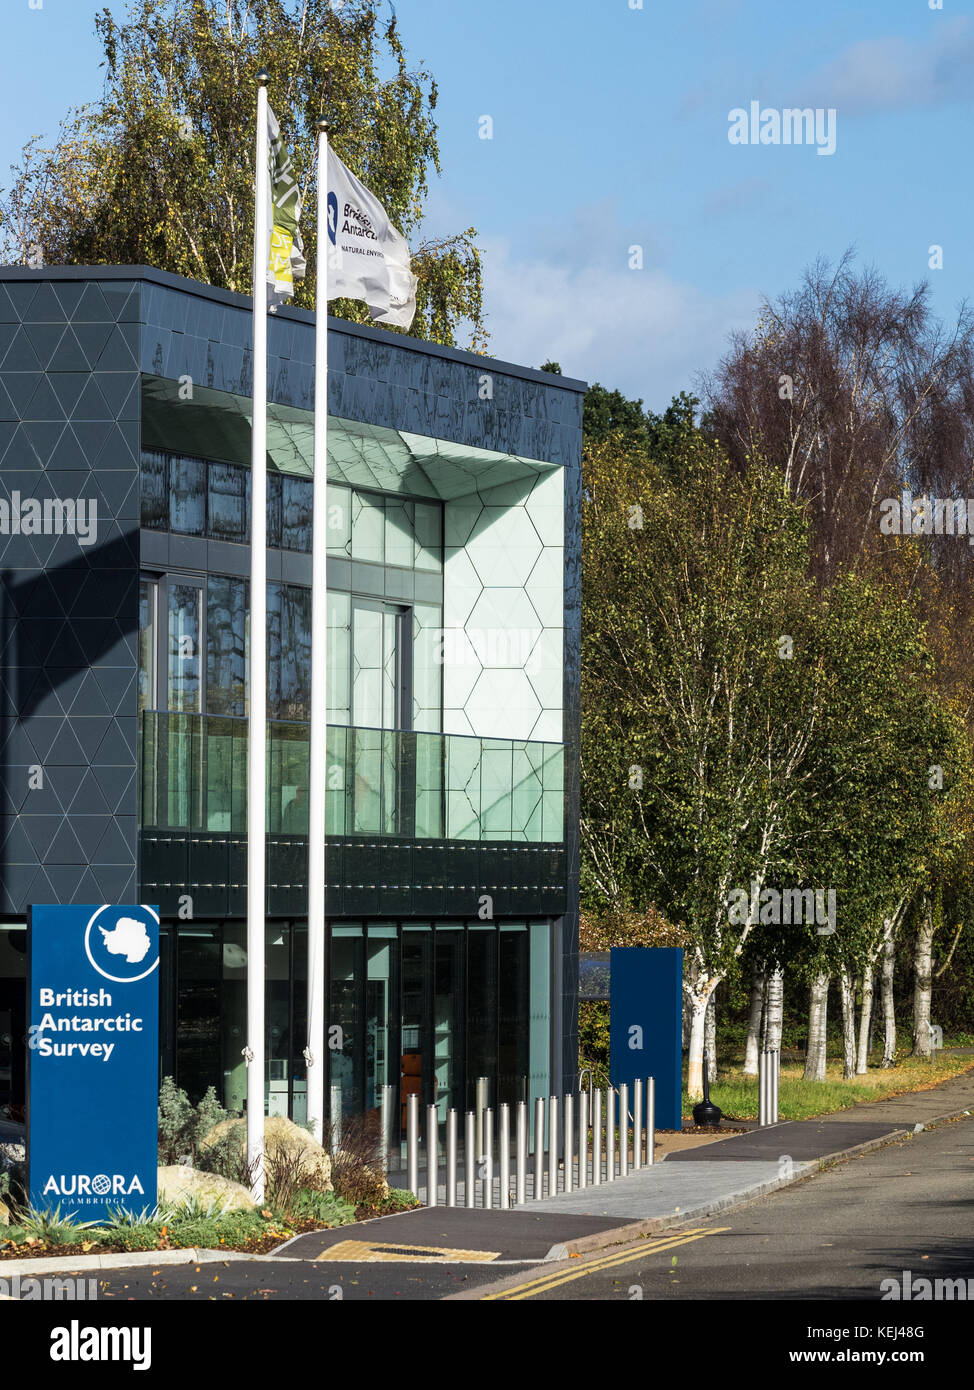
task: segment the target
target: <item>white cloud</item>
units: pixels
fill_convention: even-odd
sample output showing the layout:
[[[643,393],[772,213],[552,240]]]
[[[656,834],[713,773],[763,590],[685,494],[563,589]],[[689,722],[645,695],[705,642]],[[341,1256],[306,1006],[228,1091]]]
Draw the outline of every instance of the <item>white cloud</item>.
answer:
[[[691,285],[677,282],[658,269],[628,270],[624,255],[618,268],[594,264],[575,266],[544,259],[515,256],[509,239],[484,238],[484,280],[491,353],[498,358],[536,367],[546,360],[558,360],[564,373],[642,398],[651,409],[662,410],[679,390],[691,390],[698,372],[712,367],[726,349],[728,333],[737,328],[754,326],[759,298],[757,291],[737,291],[712,298]]]
[[[926,43],[891,37],[866,40],[851,45],[807,80],[800,104],[835,106],[843,115],[883,110],[941,106],[956,101],[969,101],[974,93],[974,28],[966,17],[951,21],[944,18],[935,21],[933,35]]]

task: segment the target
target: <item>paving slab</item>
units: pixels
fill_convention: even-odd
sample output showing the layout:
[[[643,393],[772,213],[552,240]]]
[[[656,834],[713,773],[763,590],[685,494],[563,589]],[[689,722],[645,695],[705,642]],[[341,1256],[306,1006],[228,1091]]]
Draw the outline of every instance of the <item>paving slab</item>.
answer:
[[[702,1208],[709,1212],[763,1195],[815,1166],[810,1163],[747,1159],[731,1163],[703,1158],[692,1165],[676,1164],[672,1154],[665,1163],[642,1169],[612,1182],[559,1194],[517,1209],[518,1213],[530,1211],[569,1213],[575,1222],[583,1218],[614,1218],[627,1223],[677,1217],[692,1219]]]
[[[873,1122],[860,1120],[835,1123],[811,1120],[780,1123],[728,1137],[719,1144],[686,1149],[668,1154],[667,1164],[730,1162],[737,1163],[756,1160],[779,1160],[786,1155],[797,1161],[809,1161],[824,1158],[837,1152],[855,1148],[863,1144],[877,1141],[904,1128],[904,1124],[893,1121]]]
[[[567,1242],[605,1232],[627,1223],[625,1214],[576,1214],[571,1208],[566,1215],[545,1211],[543,1202],[524,1207],[509,1211],[435,1207],[376,1219],[348,1226],[296,1236],[273,1252],[276,1259],[320,1260],[330,1258],[329,1251],[335,1248],[335,1259],[353,1259],[359,1262],[386,1262],[397,1259],[455,1263],[464,1262],[542,1261],[557,1257]]]

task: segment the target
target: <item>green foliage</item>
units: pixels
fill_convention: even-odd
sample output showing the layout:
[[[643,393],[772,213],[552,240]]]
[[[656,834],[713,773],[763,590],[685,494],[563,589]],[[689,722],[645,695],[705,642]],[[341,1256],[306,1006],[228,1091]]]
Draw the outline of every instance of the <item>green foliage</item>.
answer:
[[[608,1085],[609,1051],[609,1003],[598,1001],[580,1001],[578,1023],[579,1066],[592,1068],[595,1086]]]
[[[74,1214],[62,1215],[61,1204],[54,1208],[39,1209],[31,1207],[17,1213],[18,1226],[27,1233],[27,1238],[37,1239],[46,1245],[57,1245],[72,1244],[84,1238],[84,1233],[98,1225],[98,1222],[81,1222]]]
[[[318,1222],[324,1226],[337,1226],[352,1223],[355,1219],[355,1207],[333,1192],[328,1193],[304,1187],[298,1191],[287,1207],[287,1214],[293,1221],[310,1220]]]
[[[251,291],[253,227],[253,137],[257,70],[266,65],[271,73],[269,96],[292,156],[304,203],[302,230],[309,268],[294,297],[298,307],[314,307],[316,224],[316,121],[328,118],[335,151],[380,201],[408,241],[418,234],[431,175],[440,171],[435,119],[437,87],[426,67],[408,62],[395,16],[378,0],[192,0],[132,0],[123,21],[104,9],[95,20],[104,53],[105,85],[99,100],[68,115],[52,148],[30,141],[1,209],[8,254],[26,264],[33,245],[40,245],[48,264],[147,264],[240,293]],[[474,228],[414,248],[413,268],[419,280],[413,335],[452,345],[463,326],[475,351],[487,347],[481,300],[481,261]],[[336,299],[330,312],[358,322],[371,321],[366,305]]]
[[[137,1212],[121,1206],[107,1208],[108,1216],[103,1223],[106,1228],[112,1230],[127,1229],[136,1229],[151,1226],[155,1228],[173,1215],[174,1208],[146,1207]]]
[[[210,1086],[196,1107],[190,1102],[185,1091],[177,1087],[172,1077],[167,1077],[161,1082],[158,1113],[159,1161],[161,1167],[181,1163],[188,1157],[190,1162],[195,1164],[199,1143],[216,1125],[229,1117],[220,1104],[214,1088]]]
[[[392,1188],[383,1203],[383,1213],[390,1214],[399,1211],[411,1210],[417,1208],[420,1204],[419,1200],[415,1194],[407,1190]]]

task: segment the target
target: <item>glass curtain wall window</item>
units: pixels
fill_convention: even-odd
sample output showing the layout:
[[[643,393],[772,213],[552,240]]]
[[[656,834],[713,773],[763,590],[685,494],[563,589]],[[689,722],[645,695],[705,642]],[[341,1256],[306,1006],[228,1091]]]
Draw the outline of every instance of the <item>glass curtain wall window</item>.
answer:
[[[148,529],[248,544],[252,501],[250,469],[244,465],[145,448],[140,459],[141,524]],[[443,506],[439,501],[415,499],[354,489],[345,484],[329,482],[328,548],[329,554],[400,568],[442,573],[443,553]],[[313,482],[308,476],[270,470],[266,481],[267,546],[307,553],[311,552]]]

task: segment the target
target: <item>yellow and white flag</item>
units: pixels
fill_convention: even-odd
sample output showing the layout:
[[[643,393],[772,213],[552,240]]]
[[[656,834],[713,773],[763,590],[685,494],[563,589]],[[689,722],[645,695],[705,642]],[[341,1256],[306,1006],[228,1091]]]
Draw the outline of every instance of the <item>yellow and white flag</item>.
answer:
[[[267,118],[269,153],[264,195],[269,201],[270,214],[268,220],[270,230],[269,251],[266,274],[268,289],[268,307],[272,312],[294,294],[294,281],[305,277],[306,263],[299,223],[302,207],[301,193],[295,175],[291,158],[283,142],[277,118],[268,105]]]
[[[409,328],[415,315],[417,277],[411,272],[409,248],[403,236],[392,224],[378,200],[351,172],[329,146],[328,157],[327,211],[329,241],[327,299],[348,298],[365,301],[375,322]]]

